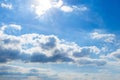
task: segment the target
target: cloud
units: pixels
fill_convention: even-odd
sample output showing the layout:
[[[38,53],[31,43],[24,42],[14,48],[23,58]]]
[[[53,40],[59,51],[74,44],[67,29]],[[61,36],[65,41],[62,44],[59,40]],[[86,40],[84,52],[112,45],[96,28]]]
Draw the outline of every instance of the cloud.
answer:
[[[2,48],[0,45],[0,62],[3,62],[1,63],[13,60],[19,59],[19,51],[17,50],[8,49]],[[14,45],[14,47],[15,47],[15,46]]]
[[[17,34],[19,30],[20,32],[22,28],[20,25],[12,24],[8,24],[10,25],[3,25],[0,29],[0,33],[5,33],[11,35],[9,34],[13,35],[11,34]],[[17,33],[16,31],[17,29]]]
[[[85,59],[81,59],[78,61],[80,65],[92,65],[101,66],[106,65],[107,62],[104,60],[99,59],[98,61],[98,59],[94,59],[84,58]]]
[[[61,9],[62,11],[67,12],[72,12],[73,10],[73,8],[68,6],[62,6]]]
[[[60,10],[61,8],[61,11],[66,12],[71,12],[76,11],[83,12],[88,10],[88,8],[87,7],[82,5],[80,6],[74,6],[76,5],[72,6],[67,6],[69,5],[65,6],[61,6]]]
[[[21,30],[21,26],[19,25],[14,24],[10,24],[8,25],[4,25],[1,27],[1,31],[3,31],[7,29],[8,28],[13,28],[17,30]]]
[[[100,49],[95,46],[92,46],[88,47],[82,47],[80,51],[79,52],[75,52],[74,51],[73,56],[80,58],[78,57],[84,57],[85,55],[85,57],[88,56],[89,56],[94,53],[94,54],[98,54],[100,51]]]
[[[5,32],[8,27],[19,30],[21,30],[21,26],[19,25],[14,24],[10,24],[1,27],[0,32],[2,32],[0,38],[0,62],[2,63],[7,62],[20,60],[24,62],[29,62],[36,63],[34,62],[41,63],[46,63],[50,62],[54,63],[59,62],[69,62],[76,63],[77,60],[79,60],[84,57],[89,57],[90,59],[90,55],[95,54],[96,56],[99,52],[100,54],[100,49],[95,46],[87,46],[81,47],[76,44],[77,43],[72,42],[68,42],[64,40],[59,39],[57,36],[53,35],[45,35],[33,33],[29,34],[17,35],[17,36],[10,34],[12,35],[10,35],[6,33]],[[9,29],[8,30],[9,32]]]
[[[107,73],[101,72],[103,73],[97,72],[99,73],[77,73],[73,72],[69,73],[63,72],[64,73],[60,73],[58,76],[59,79],[57,80],[115,80],[113,79],[118,80],[119,80],[119,78],[120,74]]]
[[[57,43],[56,39],[57,41],[56,37],[49,37],[47,41],[45,42],[47,43],[42,43],[41,46],[43,49],[48,49],[46,50],[50,49],[55,48]]]
[[[114,41],[116,36],[114,35],[116,34],[104,34],[96,32],[94,32],[90,34],[91,38],[97,40],[101,40],[105,42],[109,42],[110,43]]]
[[[13,9],[13,8],[12,4],[6,3],[1,3],[0,6],[3,8],[9,9],[9,10]]]
[[[63,0],[53,0],[43,1],[35,0],[33,4],[32,2],[31,5],[32,12],[33,10],[38,17],[44,16],[43,15],[48,13],[48,11],[50,11],[52,9],[57,9],[63,12],[65,12],[69,13],[75,11],[80,11],[81,12],[86,11],[89,9],[85,6],[81,5],[80,6],[70,5],[66,4]]]
[[[16,80],[14,79],[21,80],[38,80],[42,79],[42,80],[46,79],[50,79],[53,77],[51,76],[55,74],[52,70],[43,68],[38,67],[40,68],[32,67],[27,67],[21,66],[7,65],[1,65],[0,68],[0,80],[9,80],[7,79],[12,80]]]
[[[120,58],[120,49],[117,49],[117,50],[109,54],[107,57],[111,58],[115,59],[114,58],[119,60]]]

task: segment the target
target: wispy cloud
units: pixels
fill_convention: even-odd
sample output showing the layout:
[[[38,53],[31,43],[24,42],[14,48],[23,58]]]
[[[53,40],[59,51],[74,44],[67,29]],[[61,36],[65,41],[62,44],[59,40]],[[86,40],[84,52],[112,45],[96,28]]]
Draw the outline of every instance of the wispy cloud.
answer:
[[[12,4],[8,3],[1,3],[0,5],[2,8],[11,9],[9,10],[13,9],[13,8]]]
[[[109,34],[96,32],[94,32],[90,34],[91,38],[94,39],[99,40],[103,40],[105,42],[113,42],[114,41],[116,36],[114,35],[116,34]]]
[[[116,49],[118,50],[114,51],[108,55],[106,56],[109,58],[117,60],[120,60],[120,49]]]
[[[68,6],[62,6],[61,9],[62,11],[67,12],[72,12],[73,10],[73,8]]]
[[[17,30],[21,30],[21,26],[19,25],[14,24],[11,24],[7,25],[3,25],[1,28],[2,33],[3,32],[8,28],[12,28]]]

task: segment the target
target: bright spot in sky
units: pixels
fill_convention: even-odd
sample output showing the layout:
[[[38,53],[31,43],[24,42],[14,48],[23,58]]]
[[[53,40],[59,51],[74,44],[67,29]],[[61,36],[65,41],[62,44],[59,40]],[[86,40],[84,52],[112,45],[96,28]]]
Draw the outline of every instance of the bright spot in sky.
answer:
[[[31,8],[32,6],[32,9],[37,16],[38,17],[40,17],[47,13],[51,8],[56,8],[64,12],[72,12],[73,10],[73,8],[69,6],[64,4],[62,0],[34,0],[32,3]]]
[[[35,0],[35,1],[32,5],[31,7],[33,8],[35,12],[38,16],[42,16],[44,14],[52,7],[51,0]]]
[[[82,11],[86,11],[88,8],[85,6],[78,6],[80,7],[76,6],[73,6],[67,5],[61,0],[35,0],[33,1],[31,6],[33,11],[37,16],[38,17],[45,16],[43,15],[48,13],[49,10],[50,12],[50,9],[55,8],[63,12],[65,12],[69,13],[74,11],[75,10]]]

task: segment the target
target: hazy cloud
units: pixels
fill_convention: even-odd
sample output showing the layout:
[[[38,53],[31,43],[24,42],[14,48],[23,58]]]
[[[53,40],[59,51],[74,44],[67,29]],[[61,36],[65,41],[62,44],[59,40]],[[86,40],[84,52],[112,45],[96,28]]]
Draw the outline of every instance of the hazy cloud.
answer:
[[[11,9],[9,10],[13,9],[13,8],[12,4],[8,3],[1,3],[0,5],[2,8]]]
[[[91,38],[94,39],[99,40],[103,40],[105,42],[113,42],[116,36],[114,35],[116,34],[107,34],[95,32],[94,32],[90,34]]]
[[[108,57],[111,58],[120,59],[120,49],[117,49],[117,50],[109,54]]]

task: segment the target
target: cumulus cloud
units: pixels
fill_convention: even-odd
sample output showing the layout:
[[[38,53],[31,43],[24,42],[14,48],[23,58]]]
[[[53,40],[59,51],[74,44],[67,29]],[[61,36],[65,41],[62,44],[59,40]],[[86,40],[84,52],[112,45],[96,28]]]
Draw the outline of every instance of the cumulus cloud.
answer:
[[[13,9],[13,8],[12,4],[6,3],[1,3],[0,5],[2,8],[11,9],[9,10]]]
[[[96,32],[94,32],[90,34],[91,38],[94,39],[99,40],[103,40],[105,42],[110,42],[110,43],[114,41],[116,36],[114,35],[116,34],[104,34]]]
[[[97,54],[100,52],[100,49],[95,46],[91,46],[89,47],[82,47],[80,51],[79,52],[75,52],[74,51],[73,56],[78,57],[83,57],[86,56],[84,57],[91,55],[89,54],[94,54],[92,53]]]
[[[94,54],[98,55],[96,54],[100,53],[100,49],[95,46],[91,46],[81,47],[76,44],[77,43],[72,42],[68,42],[64,40],[59,39],[57,36],[53,35],[44,35],[33,33],[29,34],[25,34],[17,36],[10,34],[12,35],[7,34],[4,32],[7,28],[8,27],[15,28],[13,29],[21,30],[21,26],[19,25],[14,24],[10,24],[6,26],[2,26],[0,30],[2,32],[0,38],[0,62],[2,63],[11,61],[16,60],[20,60],[24,62],[31,62],[36,63],[34,62],[44,63],[53,62],[51,63],[62,62],[73,62],[73,63],[79,60],[83,57],[89,57],[90,59],[90,55]]]

